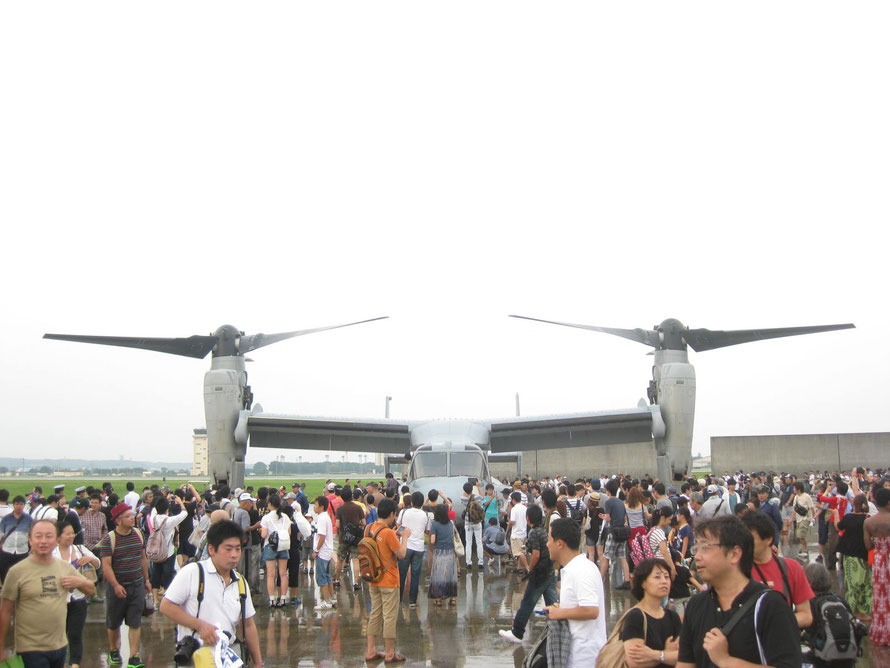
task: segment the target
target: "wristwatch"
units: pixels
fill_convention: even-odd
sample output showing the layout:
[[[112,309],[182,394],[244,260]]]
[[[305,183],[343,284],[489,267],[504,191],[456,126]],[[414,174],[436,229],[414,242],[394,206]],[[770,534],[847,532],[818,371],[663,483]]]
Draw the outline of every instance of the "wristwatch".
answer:
[[[665,654],[663,650],[662,650],[660,654],[660,658],[659,659],[660,663],[664,663],[665,659]]]

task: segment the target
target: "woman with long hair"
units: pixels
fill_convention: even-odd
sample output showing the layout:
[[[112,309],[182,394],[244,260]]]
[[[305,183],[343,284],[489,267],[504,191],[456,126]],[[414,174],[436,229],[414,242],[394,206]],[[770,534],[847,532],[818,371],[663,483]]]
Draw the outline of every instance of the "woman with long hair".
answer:
[[[83,634],[87,613],[87,597],[76,588],[67,592],[67,609],[66,632],[69,645],[69,665],[73,668],[79,668],[83,655]],[[64,522],[60,525],[60,532],[57,546],[53,551],[53,556],[69,563],[81,573],[81,569],[88,566],[93,567],[95,574],[100,564],[99,559],[83,546],[73,545],[76,535],[73,527],[70,523]]]
[[[677,613],[663,607],[662,601],[666,599],[671,588],[671,573],[668,568],[668,563],[660,559],[648,559],[636,564],[631,591],[640,602],[628,611],[622,619],[619,638],[623,641],[627,665],[632,668],[645,667],[661,668],[676,665],[678,658],[678,639],[681,628],[681,620]]]
[[[646,509],[644,497],[639,487],[635,485],[630,488],[628,492],[625,504],[627,511],[627,517],[632,539],[639,535],[647,533],[647,523],[650,517]]]
[[[291,534],[290,530],[291,520],[282,510],[281,500],[277,493],[272,493],[268,499],[269,512],[261,518],[261,535],[265,543],[262,554],[262,559],[265,563],[267,586],[270,607],[284,607],[286,602],[288,580],[287,575],[287,567],[290,556],[290,548]],[[269,539],[274,534],[277,538],[277,546],[271,545]],[[276,573],[279,577],[278,598],[275,597],[276,583]]]
[[[869,510],[866,496],[861,493],[854,497],[852,511],[843,517],[837,526],[840,537],[837,549],[843,555],[842,559],[845,587],[845,599],[856,617],[863,621],[871,621],[872,601],[872,573],[868,563],[868,554],[864,541],[864,522],[868,517]]]
[[[449,599],[450,604],[456,604],[456,598],[458,585],[457,560],[454,548],[454,526],[448,515],[448,510],[446,504],[439,504],[434,507],[433,514],[433,520],[430,527],[430,545],[432,549],[430,571],[429,598],[435,600],[437,606],[441,606],[443,599]]]

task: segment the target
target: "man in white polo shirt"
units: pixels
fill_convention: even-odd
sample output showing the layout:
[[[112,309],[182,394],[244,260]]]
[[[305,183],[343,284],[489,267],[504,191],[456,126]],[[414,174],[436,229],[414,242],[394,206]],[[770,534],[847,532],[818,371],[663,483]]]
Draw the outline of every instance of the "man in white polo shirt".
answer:
[[[581,532],[579,524],[568,517],[551,521],[547,545],[551,558],[561,565],[559,607],[549,606],[545,608],[548,612],[550,619],[568,619],[571,638],[571,648],[565,668],[588,668],[595,664],[599,652],[607,640],[605,600],[601,575],[594,563],[580,554]]]
[[[255,610],[245,581],[243,589],[238,583],[242,577],[235,570],[241,556],[243,531],[231,520],[222,520],[211,525],[207,532],[207,547],[210,558],[202,562],[188,564],[179,572],[167,590],[159,608],[160,612],[177,623],[177,642],[190,635],[205,645],[215,645],[218,640],[218,632],[226,632],[233,638],[237,638],[247,646],[254,667],[262,668],[262,660],[257,630],[254,622]],[[198,597],[200,578],[200,569],[204,570],[204,585],[203,598],[199,606]],[[243,612],[241,596],[242,588],[244,592]]]

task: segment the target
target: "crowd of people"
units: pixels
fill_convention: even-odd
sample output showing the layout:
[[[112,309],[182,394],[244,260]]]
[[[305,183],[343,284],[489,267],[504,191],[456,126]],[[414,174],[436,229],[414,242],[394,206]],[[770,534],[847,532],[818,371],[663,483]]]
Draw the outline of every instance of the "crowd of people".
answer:
[[[310,500],[301,482],[285,488],[214,486],[200,492],[189,483],[175,489],[155,486],[138,491],[130,482],[122,499],[111,486],[78,488],[69,503],[61,485],[45,498],[39,486],[25,498],[0,489],[0,659],[4,658],[10,624],[15,617],[14,649],[26,666],[79,666],[84,656],[83,630],[89,604],[105,605],[107,664],[140,668],[141,619],[156,609],[177,623],[176,661],[213,646],[263,665],[254,607],[302,606],[301,578],[318,586],[312,607],[319,615],[336,614],[339,588],[366,589],[372,605],[367,626],[367,661],[405,661],[395,646],[400,605],[416,608],[422,592],[435,607],[455,606],[462,570],[475,568],[491,578],[505,569],[519,574],[524,591],[510,629],[499,630],[504,641],[522,643],[534,612],[546,620],[549,665],[594,666],[598,657],[620,653],[629,666],[703,666],[745,661],[773,666],[854,665],[862,633],[868,628],[872,647],[890,646],[890,474],[857,468],[850,472],[809,472],[803,475],[739,472],[666,482],[617,474],[567,480],[559,476],[487,483],[467,482],[459,499],[448,498],[441,490],[411,491],[389,474],[384,482],[325,482],[323,493]],[[607,632],[607,591],[627,590],[638,602]],[[121,627],[127,625],[130,657],[121,656]],[[36,620],[54,620],[51,633],[34,633]],[[842,570],[843,600],[833,592]]]

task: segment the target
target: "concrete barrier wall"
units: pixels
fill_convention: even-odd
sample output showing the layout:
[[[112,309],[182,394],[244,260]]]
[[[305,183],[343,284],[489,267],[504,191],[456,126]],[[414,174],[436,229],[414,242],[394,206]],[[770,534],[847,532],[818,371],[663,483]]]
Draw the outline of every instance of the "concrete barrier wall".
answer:
[[[654,477],[657,473],[654,442],[650,441],[641,443],[588,446],[548,450],[533,450],[522,453],[522,472],[540,479],[545,476],[553,477],[558,474],[574,479],[578,477],[598,475],[602,473],[612,474],[622,472],[638,477],[646,473],[650,474]],[[491,472],[499,479],[513,480],[517,473],[515,464],[491,464]]]
[[[865,433],[855,434],[774,435],[764,436],[711,437],[712,471],[719,474],[728,471],[764,471],[789,472],[797,474],[814,470],[848,470],[857,465],[884,468],[890,467],[890,433]]]

